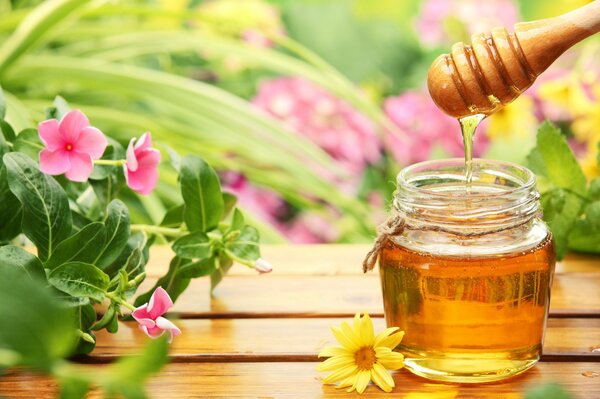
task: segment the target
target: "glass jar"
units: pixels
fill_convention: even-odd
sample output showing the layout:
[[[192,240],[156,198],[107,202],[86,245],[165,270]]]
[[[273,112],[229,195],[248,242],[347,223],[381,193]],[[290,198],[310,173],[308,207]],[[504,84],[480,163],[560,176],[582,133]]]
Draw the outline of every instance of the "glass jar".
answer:
[[[551,234],[541,218],[539,198],[533,173],[526,168],[506,162],[479,160],[473,161],[473,181],[467,188],[465,177],[465,164],[463,158],[419,163],[406,168],[398,174],[394,208],[406,223],[403,232],[389,238],[380,253],[380,273],[384,303],[385,316],[388,326],[397,326],[406,333],[398,349],[406,355],[405,366],[414,373],[430,379],[455,382],[490,382],[513,376],[533,366],[540,358],[550,299],[550,290],[555,264],[555,254]]]

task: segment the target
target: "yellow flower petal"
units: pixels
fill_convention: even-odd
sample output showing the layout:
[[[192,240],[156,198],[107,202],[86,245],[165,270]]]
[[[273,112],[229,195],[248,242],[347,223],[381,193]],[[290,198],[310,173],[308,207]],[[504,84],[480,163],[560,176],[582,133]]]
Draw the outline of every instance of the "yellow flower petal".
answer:
[[[341,329],[337,327],[331,326],[331,329],[336,339],[343,347],[352,352],[355,352],[359,347],[354,341],[347,337]]]
[[[345,355],[343,354],[353,355],[353,353],[344,348],[340,347],[329,346],[329,347],[324,348],[319,352],[318,357],[331,357],[339,355]]]
[[[386,392],[390,392],[395,385],[395,383],[392,377],[388,371],[379,363],[374,363],[372,373],[372,379],[382,390]]]
[[[381,342],[393,333],[400,329],[397,327],[391,327],[384,330],[375,337],[373,346],[376,347],[381,346]]]
[[[360,327],[361,323],[360,313],[356,313],[354,317],[353,322],[354,330],[356,331],[360,331]]]
[[[399,345],[403,338],[405,334],[404,331],[401,331],[391,335],[383,340],[382,341],[379,345],[382,346],[388,347],[393,350],[394,349]]]
[[[358,374],[353,374],[340,382],[337,386],[336,384],[336,389],[340,389],[354,386]]]
[[[354,330],[348,323],[344,322],[342,322],[340,326],[341,330],[347,338],[353,342],[356,346],[357,349],[365,345],[363,345],[361,340],[360,331],[358,330]]]
[[[354,374],[358,371],[358,366],[348,366],[339,369],[333,372],[327,376],[323,379],[323,383],[328,384],[336,382],[347,378]]]
[[[374,332],[372,322],[368,314],[366,312],[362,319],[361,324],[360,335],[363,346],[372,346],[374,339]]]
[[[379,358],[389,355],[391,352],[392,354],[392,349],[386,346],[379,346],[375,348],[376,357]]]
[[[330,358],[321,363],[317,367],[317,371],[328,371],[348,366],[355,365],[355,360],[353,356],[349,355],[341,355],[337,356],[331,357]]]
[[[361,370],[358,374],[358,375],[356,379],[356,383],[355,388],[358,393],[362,394],[365,390],[371,379],[371,374],[370,370]]]
[[[389,370],[396,370],[402,368],[404,365],[404,357],[402,354],[395,352],[391,352],[384,356],[378,357],[378,362],[384,367]]]

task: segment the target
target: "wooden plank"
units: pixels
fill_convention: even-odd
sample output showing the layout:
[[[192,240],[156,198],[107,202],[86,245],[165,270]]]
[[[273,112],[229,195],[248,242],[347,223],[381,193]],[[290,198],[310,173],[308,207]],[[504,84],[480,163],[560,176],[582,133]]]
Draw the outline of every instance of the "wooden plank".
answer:
[[[147,388],[152,397],[173,399],[194,397],[227,398],[246,398],[251,397],[319,399],[356,397],[356,394],[350,394],[330,386],[323,386],[320,379],[325,375],[315,371],[316,363],[175,363],[167,366],[159,375],[151,380]],[[518,399],[523,391],[544,382],[553,381],[561,384],[578,399],[597,399],[600,395],[600,377],[585,377],[600,370],[598,363],[546,363],[542,362],[527,372],[503,383],[472,385],[436,384],[415,376],[404,370],[394,373],[395,386],[392,396],[384,393],[375,386],[369,386],[362,397],[371,398],[381,398],[400,397],[407,399]],[[14,372],[0,378],[0,395],[12,398],[47,399],[56,397],[57,389],[53,381],[48,378],[24,372]],[[95,398],[102,397],[98,391],[89,396]],[[104,366],[93,366],[92,370],[99,370]]]
[[[370,249],[370,244],[312,244],[310,245],[265,245],[261,247],[263,257],[272,263],[278,275],[362,275],[362,261],[365,255]],[[573,254],[568,255],[564,261],[557,264],[556,273],[586,272],[600,273],[600,256]],[[158,246],[151,249],[151,260],[147,271],[149,276],[158,277],[162,275],[167,271],[169,262],[173,254],[170,248],[166,246]],[[243,266],[236,266],[230,271],[231,275],[256,275],[255,271]]]
[[[337,345],[329,328],[330,325],[339,325],[342,321],[351,319],[334,318],[330,319],[194,319],[174,321],[184,333],[175,339],[171,347],[171,355],[179,361],[233,361],[237,362],[260,361],[318,361],[317,354],[324,346]],[[579,361],[600,361],[600,350],[593,351],[595,346],[600,346],[600,319],[549,319],[544,348],[544,359]],[[110,334],[103,330],[97,334],[97,347],[86,361],[99,362],[111,361],[120,356],[136,352],[147,341],[147,337],[138,329],[136,322],[121,322],[118,334]],[[385,321],[381,318],[373,318],[375,330],[380,331],[385,328]]]
[[[379,278],[375,272],[367,275],[307,276],[284,276],[274,273],[266,275],[242,276],[228,276],[217,288],[212,299],[209,295],[209,281],[206,277],[194,280],[184,294],[178,299],[173,311],[185,318],[208,317],[212,318],[227,317],[344,317],[351,316],[358,311],[367,311],[372,315],[379,316],[383,315],[383,308]],[[556,275],[552,291],[551,316],[570,317],[600,317],[600,273],[570,273]],[[140,292],[149,288],[157,280],[150,278],[144,282]]]

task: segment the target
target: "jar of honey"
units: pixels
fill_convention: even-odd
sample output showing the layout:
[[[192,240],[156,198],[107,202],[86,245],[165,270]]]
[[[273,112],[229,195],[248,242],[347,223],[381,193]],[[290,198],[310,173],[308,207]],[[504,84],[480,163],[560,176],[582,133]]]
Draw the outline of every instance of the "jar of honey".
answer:
[[[406,333],[398,349],[405,354],[405,366],[415,374],[435,380],[466,383],[490,382],[510,377],[526,370],[535,364],[540,358],[550,299],[550,290],[555,264],[555,253],[551,234],[541,218],[539,198],[533,173],[522,166],[501,161],[475,160],[472,165],[472,181],[467,185],[463,158],[423,162],[406,168],[398,174],[394,205],[395,211],[404,223],[404,228],[396,235],[389,237],[380,251],[379,260],[385,315],[388,326],[397,326]]]

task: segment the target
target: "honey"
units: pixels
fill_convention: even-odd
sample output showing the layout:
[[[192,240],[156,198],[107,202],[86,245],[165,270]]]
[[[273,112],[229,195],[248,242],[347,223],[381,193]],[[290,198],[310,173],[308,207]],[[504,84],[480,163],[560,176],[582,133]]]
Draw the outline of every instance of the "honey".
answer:
[[[464,161],[460,159],[427,162],[410,166],[399,174],[394,206],[406,224],[402,233],[388,240],[378,255],[386,323],[406,332],[399,349],[406,357],[405,366],[414,373],[432,379],[456,382],[490,382],[513,376],[528,369],[540,358],[550,298],[550,290],[555,262],[554,248],[551,235],[541,218],[533,174],[523,167],[499,161],[473,160],[472,181],[467,188]]]

